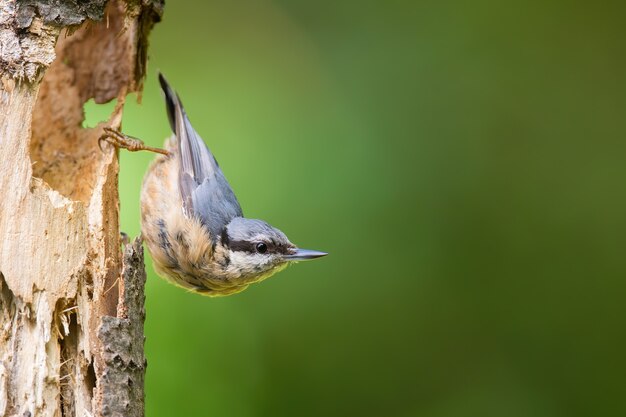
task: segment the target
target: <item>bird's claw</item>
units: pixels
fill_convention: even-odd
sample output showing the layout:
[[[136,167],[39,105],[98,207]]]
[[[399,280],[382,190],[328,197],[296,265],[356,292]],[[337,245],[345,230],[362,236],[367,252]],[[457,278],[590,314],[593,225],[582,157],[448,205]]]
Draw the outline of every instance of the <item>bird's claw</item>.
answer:
[[[117,148],[127,149],[128,151],[135,152],[144,150],[165,155],[169,155],[169,152],[163,149],[147,146],[139,139],[125,134],[117,130],[107,127],[103,127],[104,132],[98,140],[98,146],[103,152],[102,143],[104,141],[109,143]]]
[[[104,132],[98,140],[99,147],[102,149],[102,142],[105,141],[109,143],[118,148],[123,148],[133,152],[141,150],[145,147],[144,143],[140,140],[136,138],[126,135],[119,131],[108,127],[104,127]]]

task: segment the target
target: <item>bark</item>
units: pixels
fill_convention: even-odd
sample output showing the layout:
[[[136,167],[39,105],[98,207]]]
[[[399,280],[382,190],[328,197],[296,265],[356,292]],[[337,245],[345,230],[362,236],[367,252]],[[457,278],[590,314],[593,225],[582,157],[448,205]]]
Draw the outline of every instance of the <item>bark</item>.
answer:
[[[0,0],[0,416],[143,416],[143,378],[146,364],[143,354],[143,288],[145,280],[141,242],[136,241],[121,251],[119,215],[117,152],[109,147],[99,150],[98,139],[104,126],[119,128],[126,93],[140,92],[144,75],[148,32],[163,12],[161,0]],[[117,105],[109,120],[93,128],[82,128],[84,103],[91,98],[100,104],[117,98]]]

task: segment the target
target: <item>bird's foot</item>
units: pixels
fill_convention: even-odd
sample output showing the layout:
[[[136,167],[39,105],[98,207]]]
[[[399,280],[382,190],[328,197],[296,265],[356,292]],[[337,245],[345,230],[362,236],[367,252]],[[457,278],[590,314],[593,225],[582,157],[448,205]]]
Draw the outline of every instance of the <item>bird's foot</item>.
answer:
[[[144,144],[141,140],[125,134],[117,130],[108,127],[104,127],[104,132],[98,140],[98,145],[102,151],[102,142],[105,141],[118,148],[122,148],[132,152],[143,151],[143,150],[162,154],[167,156],[171,155],[169,151],[159,148],[151,147]]]

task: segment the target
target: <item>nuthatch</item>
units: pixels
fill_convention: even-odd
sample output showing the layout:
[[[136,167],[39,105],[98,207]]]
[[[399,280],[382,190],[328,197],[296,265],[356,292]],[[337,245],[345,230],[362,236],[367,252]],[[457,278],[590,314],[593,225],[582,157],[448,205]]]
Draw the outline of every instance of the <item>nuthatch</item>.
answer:
[[[169,122],[174,134],[165,144],[166,149],[147,147],[139,140],[108,128],[101,139],[131,151],[145,150],[160,153],[148,170],[143,182],[141,197],[142,235],[152,256],[156,271],[172,283],[203,295],[222,296],[237,293],[285,268],[290,262],[314,259],[327,253],[296,248],[283,232],[263,221],[245,218],[236,197],[212,153],[193,128],[178,96],[171,88],[163,76],[158,75],[165,98]]]

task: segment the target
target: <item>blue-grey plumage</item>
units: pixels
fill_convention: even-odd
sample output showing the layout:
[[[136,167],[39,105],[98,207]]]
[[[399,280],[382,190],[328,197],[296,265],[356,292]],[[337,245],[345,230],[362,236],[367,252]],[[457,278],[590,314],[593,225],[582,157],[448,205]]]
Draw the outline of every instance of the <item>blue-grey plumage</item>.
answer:
[[[218,164],[215,158],[199,135],[194,130],[185,112],[179,97],[173,91],[163,76],[159,73],[159,80],[165,96],[167,113],[171,128],[177,138],[177,154],[180,160],[179,173],[179,187],[185,215],[196,215],[209,230],[213,240],[217,239],[221,231],[232,218],[242,217],[243,213],[235,195]]]
[[[245,218],[235,195],[212,153],[191,125],[180,99],[160,73],[159,78],[165,98],[168,117],[174,135],[166,142],[166,151],[155,159],[144,178],[141,199],[142,221],[142,235],[152,256],[155,268],[159,274],[177,285],[202,294],[212,296],[228,295],[244,290],[249,284],[260,281],[283,269],[291,262],[312,259],[327,255],[322,252],[300,249],[293,245],[283,232],[263,221]],[[133,150],[156,150],[118,132],[108,132],[105,139],[118,146]]]

